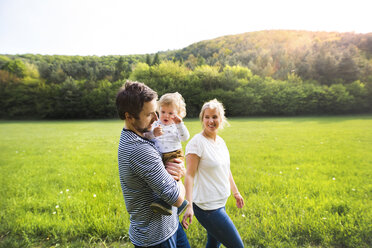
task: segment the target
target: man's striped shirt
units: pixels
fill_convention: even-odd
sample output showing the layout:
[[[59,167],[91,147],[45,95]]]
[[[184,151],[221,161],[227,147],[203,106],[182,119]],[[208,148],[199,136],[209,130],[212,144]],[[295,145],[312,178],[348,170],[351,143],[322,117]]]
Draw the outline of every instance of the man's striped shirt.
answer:
[[[149,205],[159,197],[172,206],[178,198],[180,191],[175,180],[166,171],[163,164],[161,154],[157,149],[153,142],[146,139],[129,130],[123,129],[121,133],[118,152],[119,175],[122,189],[127,210],[130,216],[130,221],[129,236],[132,243],[138,246],[153,246],[163,242],[169,238],[176,232],[178,225],[177,208],[173,207],[173,215],[167,216],[152,212]]]

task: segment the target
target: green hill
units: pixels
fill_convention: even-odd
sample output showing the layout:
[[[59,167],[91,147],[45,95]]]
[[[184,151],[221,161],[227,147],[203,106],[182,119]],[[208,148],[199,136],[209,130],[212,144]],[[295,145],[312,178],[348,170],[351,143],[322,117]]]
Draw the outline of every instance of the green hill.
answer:
[[[363,81],[372,81],[372,33],[365,34],[326,32],[294,31],[282,30],[271,30],[245,33],[220,37],[215,39],[198,42],[180,50],[166,52],[161,55],[169,59],[184,61],[188,67],[193,68],[203,63],[222,66],[229,65],[239,65],[247,67],[255,74],[262,76],[268,76],[278,79],[286,79],[288,74],[294,72],[304,80],[311,79],[327,85],[335,83],[349,83],[359,79]]]

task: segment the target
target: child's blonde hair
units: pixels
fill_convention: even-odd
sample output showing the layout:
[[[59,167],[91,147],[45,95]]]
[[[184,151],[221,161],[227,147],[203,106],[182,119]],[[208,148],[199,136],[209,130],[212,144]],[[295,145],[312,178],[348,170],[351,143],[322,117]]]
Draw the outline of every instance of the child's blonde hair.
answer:
[[[206,109],[216,109],[221,119],[221,124],[219,127],[219,129],[223,129],[226,125],[229,126],[229,124],[226,117],[225,116],[225,110],[223,104],[216,99],[214,99],[204,103],[204,104],[199,115],[200,121],[203,123],[204,114]]]
[[[186,115],[186,105],[184,99],[180,93],[176,92],[174,93],[167,93],[165,94],[159,99],[158,104],[158,111],[160,111],[160,107],[165,105],[169,106],[173,106],[176,110],[178,115],[182,118],[184,118]]]

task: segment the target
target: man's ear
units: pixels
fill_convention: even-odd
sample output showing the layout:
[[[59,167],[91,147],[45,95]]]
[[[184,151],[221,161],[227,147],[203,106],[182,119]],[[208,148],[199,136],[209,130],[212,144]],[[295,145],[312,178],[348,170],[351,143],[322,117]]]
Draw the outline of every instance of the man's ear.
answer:
[[[133,118],[131,114],[127,112],[125,112],[124,116],[125,114],[125,120],[129,120]]]

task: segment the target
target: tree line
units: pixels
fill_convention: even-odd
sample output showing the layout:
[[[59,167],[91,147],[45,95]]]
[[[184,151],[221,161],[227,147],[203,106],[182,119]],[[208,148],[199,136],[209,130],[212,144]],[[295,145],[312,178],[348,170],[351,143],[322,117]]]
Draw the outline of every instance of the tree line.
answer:
[[[228,116],[276,115],[333,114],[365,113],[371,111],[372,101],[372,83],[356,80],[350,83],[337,83],[330,86],[318,83],[313,80],[304,80],[294,72],[288,74],[285,80],[276,79],[253,74],[249,68],[237,65],[233,66],[213,66],[205,64],[196,67],[192,70],[183,63],[176,61],[163,60],[156,63],[146,63],[146,56],[129,58],[120,57],[111,62],[112,58],[89,58],[85,60],[77,57],[69,58],[57,58],[51,63],[29,63],[19,57],[13,58],[6,56],[0,56],[0,103],[1,107],[0,118],[44,118],[48,119],[101,118],[116,118],[115,98],[117,91],[128,79],[144,82],[160,94],[178,91],[186,100],[188,117],[197,117],[202,103],[215,97],[223,102]],[[69,62],[62,63],[63,59],[69,59]]]
[[[183,49],[143,55],[111,56],[73,56],[25,54],[21,55],[0,55],[0,118],[112,118],[116,116],[114,103],[117,90],[129,79],[146,83],[161,95],[167,92],[179,92],[186,98],[188,117],[196,117],[203,102],[216,97],[225,104],[227,116],[330,114],[368,113],[372,111],[372,34],[337,33],[275,30],[248,33],[222,37],[193,44]]]

